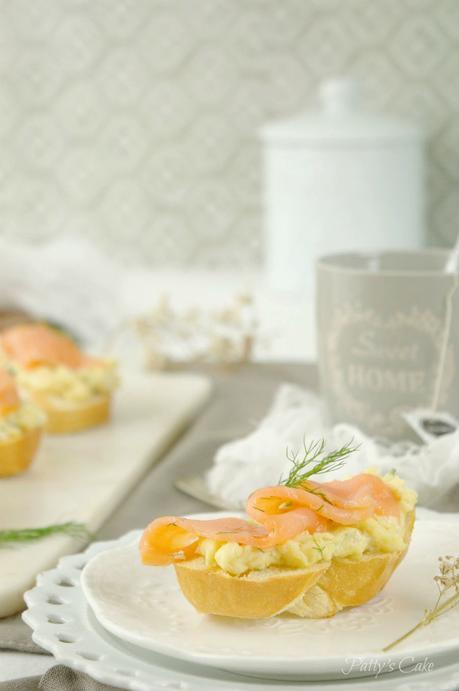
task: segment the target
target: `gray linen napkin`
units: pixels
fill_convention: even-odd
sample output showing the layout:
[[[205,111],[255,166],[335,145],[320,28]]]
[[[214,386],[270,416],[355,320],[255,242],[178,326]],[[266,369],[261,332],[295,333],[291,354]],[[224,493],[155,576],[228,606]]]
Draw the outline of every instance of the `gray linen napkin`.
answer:
[[[155,516],[163,514],[183,514],[209,510],[209,506],[178,491],[173,484],[180,477],[201,472],[211,465],[215,450],[224,443],[248,433],[265,414],[275,391],[281,382],[293,382],[311,388],[316,388],[316,369],[313,365],[272,363],[274,364],[252,364],[229,370],[215,373],[215,389],[211,402],[191,427],[158,466],[154,467],[125,500],[97,534],[96,539],[104,540],[116,538],[132,529],[143,527]],[[86,676],[57,664],[42,676],[0,683],[0,691],[107,691],[110,687],[91,680]],[[39,653],[45,652],[32,642],[29,629],[18,616],[0,620],[0,648]]]
[[[0,683],[0,691],[87,691],[113,691],[116,687],[106,685],[92,679],[85,674],[77,672],[62,665],[56,665],[48,670],[42,677],[30,677],[17,679],[9,682]]]

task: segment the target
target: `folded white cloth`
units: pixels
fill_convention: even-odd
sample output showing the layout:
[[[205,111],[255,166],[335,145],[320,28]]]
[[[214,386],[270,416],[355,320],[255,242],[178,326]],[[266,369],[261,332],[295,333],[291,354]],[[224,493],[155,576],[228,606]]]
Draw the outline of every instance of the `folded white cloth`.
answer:
[[[315,440],[326,439],[325,451],[338,448],[351,441],[353,446],[358,446],[357,450],[349,456],[341,469],[320,475],[320,480],[338,479],[361,472],[371,467],[384,474],[393,468],[419,494],[419,504],[431,508],[459,510],[454,503],[453,494],[459,483],[459,432],[440,437],[425,445],[408,442],[387,446],[368,437],[359,429],[348,424],[327,425],[321,401],[315,394],[290,384],[284,384],[278,390],[268,414],[254,431],[244,438],[226,444],[219,449],[206,479],[209,491],[229,507],[242,509],[249,493],[257,488],[278,483],[281,476],[287,475],[291,465],[286,452],[301,454],[303,448]]]
[[[109,335],[118,326],[122,316],[122,283],[125,273],[113,262],[92,244],[79,237],[64,236],[45,244],[33,245],[5,240],[0,241],[0,291],[2,307],[20,308],[41,319],[56,322],[72,331],[87,345],[97,344]]]

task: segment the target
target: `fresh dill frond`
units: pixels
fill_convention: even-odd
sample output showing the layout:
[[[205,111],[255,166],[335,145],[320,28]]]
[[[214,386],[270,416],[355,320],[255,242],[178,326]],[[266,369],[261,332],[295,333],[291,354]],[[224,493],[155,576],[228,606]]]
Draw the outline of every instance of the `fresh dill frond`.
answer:
[[[325,560],[324,551],[324,547],[321,547],[317,541],[315,537],[313,537],[313,540],[315,547],[312,548],[317,551],[318,551],[322,560]]]
[[[32,528],[5,530],[0,530],[0,546],[5,543],[21,543],[33,541],[47,537],[56,534],[64,534],[84,540],[91,538],[89,531],[83,523],[67,522],[65,523],[57,524],[36,528]]]
[[[313,495],[318,496],[325,502],[323,503],[331,504],[331,502],[329,498],[324,494],[324,492],[316,488],[308,487],[308,493]]]
[[[298,454],[291,455],[287,449],[287,457],[292,462],[292,467],[287,477],[280,480],[280,484],[293,488],[300,486],[310,477],[341,468],[344,464],[345,459],[359,447],[357,446],[352,446],[352,440],[340,448],[324,455],[325,444],[325,440],[312,441],[307,447],[304,443],[304,454],[299,459]]]

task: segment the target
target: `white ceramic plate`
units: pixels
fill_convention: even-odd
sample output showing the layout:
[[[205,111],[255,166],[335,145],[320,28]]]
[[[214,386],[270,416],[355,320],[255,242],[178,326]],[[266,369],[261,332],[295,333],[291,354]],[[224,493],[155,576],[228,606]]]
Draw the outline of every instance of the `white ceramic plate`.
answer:
[[[380,664],[388,672],[393,665],[422,663],[425,659],[434,660],[459,649],[459,610],[453,610],[388,654],[381,653],[381,649],[418,621],[425,607],[431,604],[436,594],[433,578],[437,569],[437,555],[455,553],[459,541],[459,525],[432,521],[418,521],[408,555],[394,575],[385,590],[369,603],[362,607],[346,610],[329,620],[305,620],[290,616],[281,616],[259,622],[199,615],[181,594],[172,568],[154,568],[141,565],[137,547],[138,538],[132,543],[101,553],[85,567],[82,578],[83,590],[98,620],[108,631],[127,642],[164,655],[241,674],[248,674],[276,679],[293,679],[342,678],[344,669],[351,676],[374,673],[374,666]],[[204,514],[206,518],[215,518],[225,513]]]
[[[101,682],[132,691],[230,691],[280,691],[306,689],[310,691],[407,691],[451,691],[459,688],[459,663],[455,652],[442,665],[435,661],[432,667],[411,671],[405,667],[381,676],[375,666],[371,674],[372,678],[350,679],[344,675],[339,681],[326,681],[307,683],[262,681],[192,664],[154,653],[123,642],[106,631],[96,620],[86,601],[81,586],[81,570],[92,557],[114,547],[131,544],[139,533],[129,533],[116,541],[94,543],[83,553],[62,558],[55,569],[40,574],[36,587],[24,595],[28,608],[22,617],[32,629],[35,642],[54,655],[58,662],[85,673]]]

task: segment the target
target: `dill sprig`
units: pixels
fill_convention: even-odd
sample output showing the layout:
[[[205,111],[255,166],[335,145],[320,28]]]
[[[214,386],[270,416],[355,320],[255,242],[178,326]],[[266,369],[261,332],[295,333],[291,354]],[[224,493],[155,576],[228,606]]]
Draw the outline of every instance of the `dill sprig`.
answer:
[[[64,534],[85,540],[90,538],[90,534],[85,525],[81,523],[71,522],[65,522],[67,523],[55,524],[37,528],[32,528],[5,530],[0,530],[0,546],[5,543],[20,543],[38,540],[56,534]]]
[[[290,454],[287,448],[287,457],[292,462],[292,467],[287,478],[281,478],[279,483],[292,488],[300,486],[310,477],[341,468],[344,464],[345,459],[359,447],[352,445],[352,440],[348,443],[340,448],[324,455],[325,443],[325,439],[311,442],[308,446],[304,443],[304,452],[302,457],[298,459],[298,454]]]
[[[438,592],[437,600],[432,608],[424,610],[424,615],[420,621],[413,627],[401,636],[391,643],[383,648],[383,652],[387,652],[406,639],[421,628],[430,624],[436,619],[453,608],[459,605],[459,557],[447,555],[439,557],[439,574],[434,577]]]
[[[313,537],[313,541],[315,546],[313,549],[319,552],[321,560],[325,560],[324,551],[325,548],[320,546],[315,537]]]

